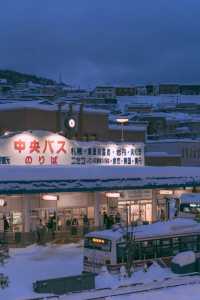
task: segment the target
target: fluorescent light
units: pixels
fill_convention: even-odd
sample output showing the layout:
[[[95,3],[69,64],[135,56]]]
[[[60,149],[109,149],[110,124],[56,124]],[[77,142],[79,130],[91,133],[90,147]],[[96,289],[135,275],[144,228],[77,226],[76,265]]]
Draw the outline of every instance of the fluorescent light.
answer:
[[[171,190],[160,190],[160,195],[172,195],[173,193],[173,191]]]
[[[128,122],[130,120],[127,118],[118,118],[115,120],[119,123],[123,124]]]
[[[120,193],[118,192],[108,192],[107,194],[106,192],[106,197],[109,198],[119,198],[120,197]]]
[[[11,133],[9,131],[5,131],[4,134],[4,136],[7,136]]]
[[[58,200],[58,196],[57,195],[53,195],[47,194],[46,195],[42,195],[42,200],[45,200],[54,201]]]
[[[2,208],[5,204],[5,200],[4,199],[0,199],[0,205]]]

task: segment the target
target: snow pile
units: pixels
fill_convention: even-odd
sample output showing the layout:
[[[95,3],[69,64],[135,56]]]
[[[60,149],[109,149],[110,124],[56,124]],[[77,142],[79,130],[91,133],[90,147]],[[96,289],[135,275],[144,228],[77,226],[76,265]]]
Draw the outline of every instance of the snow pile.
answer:
[[[122,286],[130,285],[133,284],[150,283],[156,280],[158,281],[170,277],[176,277],[176,275],[168,268],[163,268],[159,266],[157,262],[153,262],[153,263],[150,267],[145,270],[142,268],[132,273],[131,277],[128,277],[125,269],[123,266],[120,270],[120,274],[118,275],[110,274],[106,267],[102,267],[100,274],[96,277],[95,281],[95,285],[96,289],[111,288],[113,289]]]
[[[162,280],[169,277],[175,277],[176,275],[172,273],[170,269],[168,268],[162,268],[157,262],[153,262],[153,263],[149,268],[148,267],[146,272],[142,269],[135,272],[133,274],[131,278],[131,282],[134,283],[148,283],[152,282],[156,280]]]
[[[95,281],[95,285],[96,289],[109,288],[114,288],[118,286],[117,279],[117,278],[111,275],[108,271],[106,266],[103,266],[100,271],[99,275],[96,276]]]
[[[184,266],[194,263],[196,261],[196,257],[194,252],[192,251],[184,251],[186,252],[182,252],[178,254],[172,259],[172,263],[176,264],[183,267]]]

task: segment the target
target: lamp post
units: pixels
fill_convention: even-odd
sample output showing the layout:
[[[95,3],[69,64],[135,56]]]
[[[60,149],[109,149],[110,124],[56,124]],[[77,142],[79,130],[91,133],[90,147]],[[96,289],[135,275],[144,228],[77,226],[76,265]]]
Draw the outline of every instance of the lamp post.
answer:
[[[127,123],[128,123],[129,119],[124,117],[120,117],[122,118],[118,118],[116,119],[117,123],[121,124],[121,142],[125,141],[124,140],[124,124]]]

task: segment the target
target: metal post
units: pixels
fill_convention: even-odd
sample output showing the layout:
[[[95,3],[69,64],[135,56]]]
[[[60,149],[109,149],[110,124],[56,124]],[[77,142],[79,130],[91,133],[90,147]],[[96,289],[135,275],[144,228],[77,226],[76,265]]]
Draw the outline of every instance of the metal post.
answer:
[[[56,203],[56,233],[58,230],[58,204],[59,196],[57,196]]]
[[[124,125],[125,124],[121,123],[121,142],[125,141],[124,140]]]

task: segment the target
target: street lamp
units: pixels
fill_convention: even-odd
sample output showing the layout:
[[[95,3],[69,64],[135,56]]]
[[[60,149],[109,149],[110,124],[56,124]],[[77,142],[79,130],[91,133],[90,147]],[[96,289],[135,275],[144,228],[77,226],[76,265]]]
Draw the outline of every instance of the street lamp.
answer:
[[[127,123],[128,123],[129,119],[124,117],[120,117],[122,118],[117,118],[116,121],[117,123],[121,124],[121,142],[125,141],[124,140],[124,124]]]

